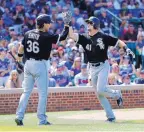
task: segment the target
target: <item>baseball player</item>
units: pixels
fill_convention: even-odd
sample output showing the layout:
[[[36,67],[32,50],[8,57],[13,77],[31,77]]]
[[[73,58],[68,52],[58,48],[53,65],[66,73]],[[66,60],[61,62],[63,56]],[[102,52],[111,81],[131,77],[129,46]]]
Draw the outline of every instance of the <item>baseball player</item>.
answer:
[[[19,105],[16,112],[16,117],[15,121],[18,126],[22,126],[23,124],[23,119],[30,95],[34,86],[34,81],[36,84],[38,89],[39,99],[37,111],[37,116],[39,120],[39,125],[50,125],[50,124],[47,120],[46,111],[47,97],[48,77],[48,68],[47,64],[50,54],[52,47],[52,43],[57,43],[55,42],[65,40],[69,32],[68,21],[66,21],[67,18],[64,19],[65,26],[62,34],[58,35],[55,35],[48,33],[48,31],[50,27],[52,22],[50,16],[45,14],[44,14],[37,16],[36,23],[36,29],[26,32],[23,39],[18,51],[18,56],[17,60],[21,62],[23,54],[25,55],[26,59],[26,61],[24,67],[24,80],[22,86],[24,89],[24,91],[20,98]]]
[[[110,104],[106,97],[111,97],[115,99],[117,99],[117,103],[119,107],[122,106],[123,102],[121,92],[118,90],[113,90],[106,87],[108,79],[109,69],[110,71],[110,66],[108,60],[107,51],[109,46],[113,46],[118,47],[126,49],[125,50],[128,54],[132,54],[134,56],[133,52],[127,47],[125,43],[117,38],[107,35],[101,32],[100,31],[100,22],[98,18],[92,16],[88,19],[86,21],[88,29],[88,36],[81,35],[77,33],[73,33],[72,27],[70,27],[69,32],[69,37],[70,37],[75,40],[78,44],[82,45],[86,53],[90,66],[90,70],[92,82],[92,84],[94,87],[98,98],[100,102],[106,113],[107,119],[107,121],[112,122],[114,122],[116,118],[113,112]]]

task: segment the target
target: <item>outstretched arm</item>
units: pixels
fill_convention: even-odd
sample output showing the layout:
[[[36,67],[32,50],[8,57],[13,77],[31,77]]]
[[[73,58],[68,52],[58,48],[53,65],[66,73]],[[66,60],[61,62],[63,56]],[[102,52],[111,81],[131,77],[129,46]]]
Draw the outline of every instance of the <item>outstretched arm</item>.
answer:
[[[69,27],[71,20],[72,15],[71,12],[64,12],[63,15],[63,19],[65,26],[64,24],[64,28],[61,34],[60,33],[57,40],[57,44],[59,41],[62,41],[66,39],[68,35],[69,31]]]
[[[118,41],[118,45],[120,48],[124,48],[124,49],[128,56],[129,55],[130,55],[134,58],[135,58],[135,54],[131,51],[123,41],[119,40]]]

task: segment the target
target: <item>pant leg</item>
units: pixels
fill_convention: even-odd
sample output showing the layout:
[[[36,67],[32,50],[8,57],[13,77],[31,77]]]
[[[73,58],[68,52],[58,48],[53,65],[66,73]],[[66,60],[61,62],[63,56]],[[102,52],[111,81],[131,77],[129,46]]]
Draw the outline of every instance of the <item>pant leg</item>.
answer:
[[[102,65],[100,70],[98,74],[97,87],[97,93],[100,95],[102,95],[106,97],[111,97],[117,99],[121,96],[120,90],[114,90],[110,88],[107,88],[106,86],[108,83],[108,78],[110,67],[109,63],[106,61],[104,65]]]
[[[23,120],[24,116],[28,101],[34,85],[34,79],[32,75],[30,74],[28,69],[29,69],[28,65],[26,62],[24,69],[24,80],[22,86],[24,89],[24,91],[20,98],[19,104],[16,112],[16,118],[20,119],[18,120]]]
[[[36,76],[36,83],[38,88],[39,98],[38,106],[37,111],[37,116],[39,120],[39,124],[45,124],[47,121],[46,111],[47,101],[47,97],[48,81],[48,76],[47,65],[45,61],[43,61],[43,64],[41,68],[44,70],[41,70],[41,72],[37,78]]]
[[[108,63],[107,61],[104,65],[97,67],[94,68],[94,67],[91,69],[92,83],[96,90],[96,93],[98,98],[100,102],[100,103],[104,109],[106,113],[107,118],[113,118],[115,117],[110,104],[106,97],[107,96],[114,97],[118,95],[119,97],[119,94],[115,94],[115,90],[113,90],[106,88],[108,78],[109,68],[109,64],[106,63]]]

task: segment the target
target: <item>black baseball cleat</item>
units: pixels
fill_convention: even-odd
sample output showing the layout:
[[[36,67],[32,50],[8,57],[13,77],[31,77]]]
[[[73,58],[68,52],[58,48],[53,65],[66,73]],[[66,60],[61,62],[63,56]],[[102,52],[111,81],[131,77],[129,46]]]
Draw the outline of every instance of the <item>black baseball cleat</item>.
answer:
[[[105,121],[107,122],[111,122],[110,123],[117,121],[116,120],[115,118],[109,118]]]
[[[46,123],[40,124],[39,123],[40,127],[42,125],[53,125],[51,123],[47,121]]]
[[[122,97],[119,97],[118,101],[117,99],[117,105],[120,107],[124,106],[123,105],[123,101]]]
[[[45,124],[46,125],[53,125],[51,123],[47,121]]]
[[[18,127],[19,126],[23,126],[23,121],[16,118],[15,121]]]

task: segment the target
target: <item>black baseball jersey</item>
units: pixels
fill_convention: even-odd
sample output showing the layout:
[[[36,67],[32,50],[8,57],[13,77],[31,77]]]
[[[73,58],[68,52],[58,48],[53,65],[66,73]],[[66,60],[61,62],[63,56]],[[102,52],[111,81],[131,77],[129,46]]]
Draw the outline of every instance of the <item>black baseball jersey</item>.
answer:
[[[69,31],[69,27],[65,27],[63,33],[60,35],[52,34],[45,32],[40,31],[36,29],[32,30],[29,31],[25,33],[24,38],[22,42],[22,43],[24,46],[24,52],[26,59],[28,59],[32,58],[38,60],[39,60],[43,59],[48,60],[49,56],[50,58],[50,53],[52,48],[52,44],[57,42],[59,38],[60,41],[65,40],[67,36]]]
[[[83,35],[79,35],[78,41],[77,43],[82,45],[84,49],[87,56],[88,61],[91,63],[103,62],[108,59],[107,52],[109,46],[115,46],[118,41],[118,38],[115,38],[113,37],[100,32],[96,33],[94,36],[88,37],[87,37]]]

